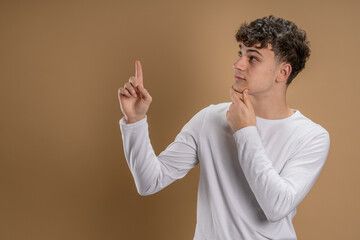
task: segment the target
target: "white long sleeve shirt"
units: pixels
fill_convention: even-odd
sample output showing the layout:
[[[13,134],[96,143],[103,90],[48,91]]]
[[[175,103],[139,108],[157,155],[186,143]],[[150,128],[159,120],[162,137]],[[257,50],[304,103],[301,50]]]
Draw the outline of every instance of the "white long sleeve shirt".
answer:
[[[292,223],[292,219],[296,213],[296,208],[310,190],[318,176],[326,160],[330,145],[329,133],[322,127],[306,117],[297,109],[292,109],[294,113],[289,117],[277,120],[273,120],[256,117],[256,126],[248,126],[234,132],[226,120],[226,114],[231,102],[208,105],[192,117],[168,147],[157,156],[154,151],[149,138],[147,116],[138,122],[126,124],[124,117],[119,121],[122,137],[125,157],[140,195],[148,195],[156,193],[176,180],[184,177],[190,170],[200,162],[200,173],[197,200],[197,223],[193,240],[284,239],[297,239]]]

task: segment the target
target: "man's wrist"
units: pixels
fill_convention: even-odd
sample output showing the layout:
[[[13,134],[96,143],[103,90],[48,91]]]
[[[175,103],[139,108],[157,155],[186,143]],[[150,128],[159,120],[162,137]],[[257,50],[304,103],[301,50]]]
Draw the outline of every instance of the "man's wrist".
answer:
[[[125,116],[125,123],[128,124],[134,123],[139,121],[145,118],[145,116],[141,116],[143,117],[131,118],[126,118]]]

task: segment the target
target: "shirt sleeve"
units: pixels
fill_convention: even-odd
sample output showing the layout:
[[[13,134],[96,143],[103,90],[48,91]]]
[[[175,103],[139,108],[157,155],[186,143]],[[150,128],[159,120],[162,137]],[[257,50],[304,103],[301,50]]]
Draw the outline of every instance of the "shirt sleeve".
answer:
[[[198,164],[198,147],[199,135],[201,131],[207,108],[204,108],[191,118],[184,126],[173,142],[163,151],[157,157],[150,142],[147,119],[147,116],[139,121],[134,123],[126,124],[124,117],[120,119],[119,123],[122,136],[124,152],[127,163],[133,176],[138,193],[143,196],[154,194],[169,185],[176,180],[182,178],[194,167]]]
[[[321,127],[311,132],[311,136],[303,139],[293,155],[286,163],[280,173],[275,170],[270,159],[267,156],[258,131],[256,126],[249,126],[236,131],[233,135],[238,147],[238,157],[246,178],[260,206],[264,212],[268,220],[272,222],[280,220],[288,215],[305,197],[315,182],[326,160],[329,151],[330,143],[329,133]]]

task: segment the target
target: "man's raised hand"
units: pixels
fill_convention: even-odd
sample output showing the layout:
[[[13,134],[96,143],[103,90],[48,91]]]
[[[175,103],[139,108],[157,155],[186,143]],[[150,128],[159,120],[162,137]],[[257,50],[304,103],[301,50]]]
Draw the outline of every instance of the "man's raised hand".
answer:
[[[137,60],[135,63],[135,77],[133,76],[129,78],[128,82],[125,83],[124,87],[120,87],[118,90],[118,97],[120,105],[121,110],[125,117],[126,123],[133,123],[138,121],[144,118],[147,112],[152,101],[152,98],[148,92],[144,87],[143,82],[143,76],[142,69],[140,61]]]
[[[227,110],[226,117],[227,121],[234,132],[235,132],[242,128],[249,126],[256,126],[256,117],[252,103],[248,94],[248,89],[245,89],[242,94],[242,99],[237,95],[235,90],[231,86],[230,91],[230,97],[232,101],[232,103],[229,107],[228,112]]]

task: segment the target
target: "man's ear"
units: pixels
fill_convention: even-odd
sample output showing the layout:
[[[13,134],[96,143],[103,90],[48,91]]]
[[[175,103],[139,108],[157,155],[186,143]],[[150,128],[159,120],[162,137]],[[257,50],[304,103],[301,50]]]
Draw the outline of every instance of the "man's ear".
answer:
[[[289,77],[292,70],[292,68],[290,64],[285,62],[281,64],[280,67],[277,80],[279,82],[285,81],[286,82],[288,78]]]

